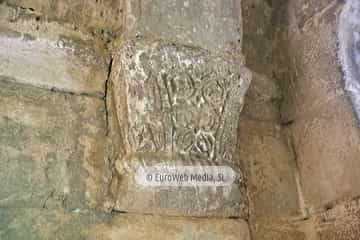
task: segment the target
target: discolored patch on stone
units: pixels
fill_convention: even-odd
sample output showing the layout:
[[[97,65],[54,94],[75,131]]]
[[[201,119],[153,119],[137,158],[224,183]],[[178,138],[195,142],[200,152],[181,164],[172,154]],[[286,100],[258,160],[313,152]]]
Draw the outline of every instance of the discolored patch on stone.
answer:
[[[4,78],[0,78],[0,166],[0,181],[3,186],[0,190],[0,207],[17,207],[54,208],[63,207],[71,209],[97,206],[104,187],[105,147],[105,113],[103,101],[94,98],[77,96],[53,92],[23,85],[3,82]]]
[[[155,164],[193,166],[223,165],[232,167],[241,177],[241,172],[235,152],[237,141],[237,136],[236,132],[239,115],[243,105],[243,98],[250,82],[250,72],[233,58],[227,56],[213,55],[208,51],[160,41],[142,40],[128,42],[119,50],[119,54],[114,61],[112,77],[114,96],[121,133],[124,138],[123,148],[125,155],[121,156],[116,165],[121,176],[120,187],[116,209],[123,211],[145,212],[152,213],[164,213],[174,215],[197,215],[246,216],[246,197],[244,183],[240,180],[231,186],[222,188],[144,189],[134,185],[133,180],[136,168],[140,166],[150,166]]]

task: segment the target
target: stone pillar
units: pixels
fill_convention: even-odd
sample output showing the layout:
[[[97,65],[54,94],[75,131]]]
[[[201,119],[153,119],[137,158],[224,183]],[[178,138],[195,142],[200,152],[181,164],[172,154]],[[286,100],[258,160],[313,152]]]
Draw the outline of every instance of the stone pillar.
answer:
[[[131,1],[127,19],[132,19],[134,28],[128,34],[128,40],[124,41],[114,55],[110,84],[122,142],[119,147],[123,150],[116,163],[116,168],[120,178],[118,183],[115,209],[120,211],[195,216],[247,217],[247,205],[246,190],[236,153],[238,118],[243,105],[244,96],[250,83],[250,73],[244,66],[241,50],[241,29],[240,6],[238,1],[227,0],[220,1]],[[135,181],[136,170],[140,167],[153,165],[174,166],[230,166],[237,172],[238,180],[230,186],[220,187],[154,188],[138,186]]]

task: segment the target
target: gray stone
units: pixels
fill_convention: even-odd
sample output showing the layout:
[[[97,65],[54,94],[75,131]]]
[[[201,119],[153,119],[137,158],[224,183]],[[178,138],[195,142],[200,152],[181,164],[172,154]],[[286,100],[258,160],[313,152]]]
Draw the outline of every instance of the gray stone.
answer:
[[[60,211],[55,211],[32,209],[0,209],[0,236],[2,240],[43,240],[48,239],[71,240],[107,240],[120,239],[137,240],[146,239],[150,240],[167,239],[181,240],[185,239],[190,240],[206,239],[219,240],[250,240],[250,235],[247,223],[242,220],[216,219],[197,219],[173,217],[148,216],[144,215],[125,215],[105,216],[102,214],[90,212],[76,212],[68,213]]]
[[[72,1],[74,0],[2,0],[7,4],[15,7],[19,9],[22,9],[35,14],[50,21],[54,21],[62,23],[70,23],[79,28],[89,31],[108,34],[112,35],[121,34],[124,28],[126,8],[125,1],[121,0],[94,1],[82,0]]]
[[[104,103],[100,99],[53,92],[33,87],[5,82],[1,76],[0,87],[0,172],[0,181],[3,186],[0,190],[0,207],[56,208],[63,207],[70,209],[92,207],[96,207],[101,204],[100,198],[102,197],[106,178],[105,173],[105,114]]]
[[[15,81],[45,88],[71,92],[80,94],[92,95],[100,97],[104,96],[105,83],[108,69],[106,57],[96,49],[95,43],[91,40],[90,36],[74,30],[66,25],[63,26],[57,23],[38,22],[35,15],[22,15],[13,9],[0,4],[0,75],[9,77]]]
[[[213,55],[205,50],[159,41],[152,41],[144,39],[126,43],[119,51],[119,56],[115,58],[111,80],[113,85],[114,97],[121,134],[125,140],[122,146],[124,154],[116,163],[117,169],[121,176],[122,185],[116,209],[123,211],[133,211],[138,212],[197,215],[246,216],[246,197],[244,183],[240,181],[227,188],[217,189],[206,188],[202,189],[191,188],[185,189],[153,189],[145,190],[133,184],[133,180],[136,169],[140,166],[151,166],[157,164],[169,165],[196,166],[223,165],[232,167],[241,177],[241,171],[238,165],[237,157],[235,153],[237,141],[236,130],[244,96],[250,81],[249,71],[230,56]]]
[[[68,240],[81,240],[88,239],[86,233],[90,226],[110,222],[111,218],[100,213],[76,211],[72,212],[67,212],[60,210],[21,208],[0,208],[0,238],[3,240],[45,240],[49,239]],[[105,240],[107,238],[101,238]]]
[[[170,0],[166,1],[158,0],[150,0],[140,1],[130,0],[131,11],[128,13],[133,20],[135,33],[149,37],[162,38],[174,40],[186,44],[200,46],[209,50],[216,51],[228,47],[240,49],[242,36],[241,13],[241,0],[204,0],[200,1],[196,0]]]

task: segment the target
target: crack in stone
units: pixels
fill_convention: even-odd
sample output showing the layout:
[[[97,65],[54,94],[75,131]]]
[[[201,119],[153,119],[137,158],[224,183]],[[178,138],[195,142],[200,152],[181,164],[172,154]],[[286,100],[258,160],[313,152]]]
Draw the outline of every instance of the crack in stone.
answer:
[[[109,128],[109,111],[108,106],[109,108],[107,101],[109,89],[110,79],[112,70],[113,62],[113,56],[111,56],[110,59],[108,69],[108,73],[107,78],[105,82],[105,88],[104,95],[103,99],[105,107],[105,111],[106,127],[106,132],[105,136],[109,136],[110,129]]]

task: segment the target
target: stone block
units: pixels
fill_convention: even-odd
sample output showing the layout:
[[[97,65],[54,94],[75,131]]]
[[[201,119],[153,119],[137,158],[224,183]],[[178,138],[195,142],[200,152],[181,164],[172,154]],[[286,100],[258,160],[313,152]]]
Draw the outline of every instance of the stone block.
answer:
[[[82,28],[89,31],[98,32],[104,31],[103,32],[114,35],[124,30],[124,26],[126,9],[125,1],[119,0],[95,1],[79,0],[75,1],[69,0],[4,0],[8,5],[29,11],[43,18],[49,19],[51,21],[56,21],[64,23],[70,23],[75,25],[79,28]]]
[[[241,13],[241,0],[218,0],[212,1],[184,0],[171,0],[165,2],[161,0],[150,0],[140,1],[130,0],[131,10],[130,15],[132,15],[135,23],[134,30],[137,34],[149,37],[163,38],[178,41],[184,44],[199,46],[212,51],[217,51],[227,47],[237,48],[240,49],[242,36]]]
[[[357,200],[349,201],[343,203],[335,206],[329,206],[328,210],[322,213],[318,214],[314,217],[315,228],[320,240],[355,240],[359,238],[360,234],[360,202],[357,198]]]
[[[194,240],[202,239],[225,240],[250,240],[250,236],[248,226],[246,222],[242,220],[216,219],[197,219],[173,217],[148,216],[144,215],[125,215],[105,216],[99,213],[87,212],[73,212],[69,213],[65,212],[52,210],[26,209],[0,209],[0,236],[2,240],[43,240],[48,239],[71,240],[80,240],[84,239],[93,240],[109,240],[118,239],[139,240],[146,239],[151,240],[166,239],[183,240],[181,239]]]
[[[108,70],[108,60],[103,54],[96,50],[96,46],[95,42],[91,40],[91,37],[78,31],[65,24],[61,25],[55,22],[45,22],[37,20],[36,15],[22,15],[13,9],[0,4],[0,75],[8,77],[14,81],[28,84],[49,89],[54,89],[73,93],[103,97],[105,93],[105,82],[107,78]]]
[[[295,171],[296,167],[293,154],[282,135],[280,127],[271,122],[254,121],[241,118],[239,125],[239,152],[240,160],[244,167],[244,173],[247,179],[248,192],[251,210],[249,214],[253,217],[262,217],[285,218],[298,216],[300,214],[299,199],[295,177]]]
[[[214,187],[199,188],[195,187],[164,189],[144,189],[134,184],[134,174],[139,166],[151,166],[156,164],[190,166],[231,166],[241,179],[241,170],[237,164],[236,148],[237,140],[236,131],[245,93],[250,82],[250,72],[230,56],[214,55],[205,50],[167,42],[142,39],[126,43],[119,51],[119,55],[114,60],[111,80],[113,85],[114,97],[121,134],[124,138],[123,150],[125,154],[119,157],[116,165],[121,178],[116,209],[122,211],[202,216],[207,215],[232,216],[246,216],[246,193],[244,183],[240,180],[227,187]]]
[[[279,122],[280,118],[280,101],[282,97],[280,90],[274,79],[270,79],[265,75],[254,72],[252,72],[252,81],[250,86],[246,94],[245,102],[244,107],[241,114],[244,117],[255,120]]]
[[[0,86],[0,180],[2,187],[0,191],[0,207],[57,208],[62,207],[70,209],[92,207],[96,207],[101,203],[100,199],[103,195],[105,174],[105,115],[104,102],[96,98],[59,93],[19,84],[4,82],[5,78],[1,77]]]
[[[289,50],[292,57],[291,64],[293,71],[293,76],[284,90],[289,94],[285,98],[289,104],[284,104],[281,111],[284,122],[294,122],[292,127],[294,143],[302,183],[305,202],[310,211],[315,211],[323,210],[327,205],[344,198],[359,196],[359,190],[355,183],[359,177],[360,166],[358,162],[360,136],[357,122],[350,102],[345,93],[341,66],[338,60],[338,37],[337,37],[339,14],[343,4],[339,1],[294,0],[289,2],[289,13],[291,21],[289,21]]]
[[[329,104],[321,109],[317,110],[315,116],[300,118],[295,122],[292,128],[293,132],[294,146],[296,150],[298,166],[300,171],[305,199],[309,208],[314,211],[325,208],[327,204],[331,203],[340,199],[359,196],[360,192],[357,186],[357,180],[360,176],[359,170],[360,166],[358,159],[360,152],[358,147],[360,143],[359,132],[357,128],[357,123],[353,116],[352,108],[342,98],[338,98],[329,102]]]
[[[254,222],[251,223],[251,227],[252,237],[253,240],[310,240],[314,240],[317,238],[309,238],[309,236],[313,236],[311,231],[308,226],[304,226],[306,223],[293,223],[286,221],[281,221],[280,219],[264,218],[266,219],[258,219]]]
[[[316,113],[317,109],[324,107],[332,100],[340,96],[344,95],[342,80],[342,74],[337,55],[337,35],[336,37],[337,26],[336,22],[338,11],[336,11],[339,3],[335,1],[305,1],[291,1],[290,4],[292,20],[290,23],[290,33],[289,52],[293,56],[290,64],[293,70],[293,80],[289,79],[288,87],[284,89],[289,95],[285,98],[293,100],[293,105],[282,108],[282,115],[289,120],[307,115]],[[298,11],[303,8],[307,9],[303,11]],[[315,9],[318,9],[317,14]]]

